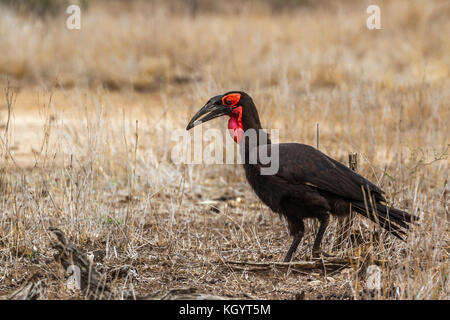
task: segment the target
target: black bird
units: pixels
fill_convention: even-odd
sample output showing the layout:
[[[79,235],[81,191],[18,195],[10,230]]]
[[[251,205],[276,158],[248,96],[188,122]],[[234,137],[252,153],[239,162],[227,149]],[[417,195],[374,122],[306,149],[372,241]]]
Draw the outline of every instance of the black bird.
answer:
[[[187,126],[186,131],[199,124],[224,115],[229,115],[228,128],[235,141],[240,144],[240,148],[245,156],[244,167],[247,180],[260,200],[275,212],[286,218],[293,241],[284,259],[285,262],[289,262],[297,248],[304,234],[304,218],[317,218],[321,223],[315,239],[312,251],[314,257],[322,255],[329,256],[321,251],[320,247],[323,236],[329,222],[329,215],[344,216],[349,215],[352,210],[370,219],[380,225],[398,238],[402,239],[415,217],[404,211],[388,206],[382,190],[377,186],[341,163],[329,157],[315,148],[304,144],[292,143],[271,144],[269,137],[262,128],[257,110],[251,97],[243,91],[233,91],[212,98],[197,112]],[[258,156],[257,161],[250,161],[252,152],[263,151],[271,155],[278,148],[279,154],[279,170],[273,175],[263,175],[262,170],[267,167]],[[253,145],[245,135],[250,128],[263,133]]]

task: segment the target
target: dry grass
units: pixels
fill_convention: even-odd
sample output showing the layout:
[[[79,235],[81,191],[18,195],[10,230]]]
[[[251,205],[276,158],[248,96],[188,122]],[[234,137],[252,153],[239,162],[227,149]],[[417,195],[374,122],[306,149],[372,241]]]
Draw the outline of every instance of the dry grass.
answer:
[[[0,220],[0,293],[10,292],[36,272],[46,282],[44,298],[66,299],[80,297],[78,292],[68,288],[63,274],[52,260],[50,226],[60,227],[75,244],[93,253],[97,269],[109,275],[113,285],[141,293],[166,288],[190,286],[207,293],[245,298],[290,298],[304,290],[307,298],[359,298],[364,287],[365,269],[372,259],[383,260],[383,291],[378,298],[421,299],[449,299],[449,211],[448,158],[450,107],[450,7],[447,1],[403,1],[381,2],[383,30],[369,31],[365,25],[367,3],[357,1],[339,6],[329,3],[316,7],[301,7],[290,12],[271,14],[266,7],[248,4],[227,13],[174,14],[162,4],[135,3],[128,7],[95,3],[84,13],[81,31],[66,30],[63,15],[43,21],[0,10],[0,73],[7,74],[13,88],[0,104],[1,123]],[[239,88],[250,93],[259,107],[263,127],[280,129],[280,140],[314,144],[315,124],[320,123],[320,149],[346,164],[349,151],[361,154],[359,172],[381,185],[394,204],[421,217],[421,222],[412,230],[406,244],[395,240],[362,219],[355,226],[354,233],[363,235],[336,253],[361,257],[363,263],[338,272],[305,274],[273,270],[258,272],[232,270],[224,261],[280,261],[290,242],[285,223],[258,201],[246,183],[240,166],[174,165],[170,160],[172,129],[184,128],[190,117],[211,95]],[[312,222],[294,260],[308,260],[314,226]],[[331,252],[337,241],[337,224],[334,220],[324,241],[324,249]],[[126,264],[134,271],[118,275],[114,270]],[[235,197],[228,201],[207,202],[224,194]],[[223,121],[217,120],[204,126],[225,126]]]

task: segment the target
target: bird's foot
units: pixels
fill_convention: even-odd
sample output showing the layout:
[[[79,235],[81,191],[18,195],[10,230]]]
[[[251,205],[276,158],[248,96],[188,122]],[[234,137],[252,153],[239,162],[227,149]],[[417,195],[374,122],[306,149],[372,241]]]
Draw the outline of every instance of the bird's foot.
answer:
[[[325,252],[319,249],[320,250],[313,250],[312,253],[312,257],[317,259],[323,257],[329,258],[334,257],[335,257],[335,255]]]

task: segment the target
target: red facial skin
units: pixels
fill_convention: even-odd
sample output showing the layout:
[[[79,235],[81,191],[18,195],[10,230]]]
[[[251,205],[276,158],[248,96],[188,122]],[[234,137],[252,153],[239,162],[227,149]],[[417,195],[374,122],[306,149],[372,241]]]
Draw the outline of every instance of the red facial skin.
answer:
[[[222,104],[229,106],[232,110],[228,124],[229,133],[235,142],[239,144],[241,140],[243,135],[242,112],[242,106],[235,106],[238,104],[241,95],[237,93],[233,94],[230,94],[222,98]]]
[[[243,135],[242,112],[242,106],[241,106],[234,108],[230,116],[230,118],[228,124],[228,128],[231,136],[235,142],[239,144],[241,141]]]

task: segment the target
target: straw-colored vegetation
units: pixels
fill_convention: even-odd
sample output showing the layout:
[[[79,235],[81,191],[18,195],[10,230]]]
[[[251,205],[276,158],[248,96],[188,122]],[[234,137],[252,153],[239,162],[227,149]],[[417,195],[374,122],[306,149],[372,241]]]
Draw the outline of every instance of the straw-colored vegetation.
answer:
[[[245,298],[292,298],[304,292],[306,298],[365,298],[366,267],[376,260],[381,262],[383,290],[375,294],[375,298],[406,299],[450,299],[449,258],[449,207],[448,158],[450,110],[450,6],[448,1],[397,1],[303,2],[286,10],[275,10],[276,1],[232,3],[205,9],[170,5],[165,2],[117,2],[91,1],[82,12],[81,30],[66,30],[64,12],[43,17],[3,6],[0,11],[0,69],[3,94],[0,104],[1,163],[0,168],[0,295],[9,293],[26,282],[32,275],[42,280],[42,298],[68,299],[83,296],[67,284],[66,277],[53,258],[51,226],[60,228],[74,244],[93,254],[96,270],[107,276],[111,286],[141,293],[170,288],[193,287],[207,294]],[[335,251],[339,257],[355,256],[360,261],[335,272],[296,272],[284,269],[238,270],[226,261],[255,262],[280,262],[290,242],[285,222],[261,204],[246,183],[242,168],[236,165],[175,165],[171,160],[173,130],[185,127],[191,116],[210,96],[236,89],[250,93],[259,109],[263,127],[280,129],[280,141],[294,141],[314,145],[316,122],[320,129],[320,150],[345,163],[349,152],[359,152],[359,172],[384,188],[390,202],[422,218],[403,244],[359,217],[349,241]],[[366,29],[366,6],[377,2],[381,8],[382,30]],[[294,261],[309,260],[315,224],[311,222]],[[334,219],[324,240],[323,250],[332,252],[338,241],[338,223]],[[203,126],[225,128],[225,119],[217,119]]]

